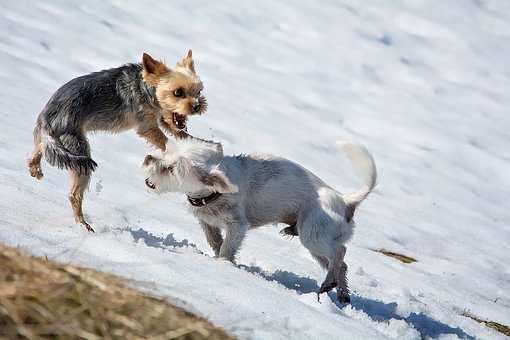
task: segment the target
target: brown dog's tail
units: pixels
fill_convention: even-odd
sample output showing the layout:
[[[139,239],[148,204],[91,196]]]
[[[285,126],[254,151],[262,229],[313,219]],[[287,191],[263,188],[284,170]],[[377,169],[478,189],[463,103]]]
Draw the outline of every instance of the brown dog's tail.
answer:
[[[82,135],[67,133],[55,138],[47,134],[45,140],[44,156],[47,162],[52,165],[62,169],[66,169],[75,171],[82,175],[88,175],[95,170],[97,164],[89,155],[89,146],[87,140]]]
[[[349,223],[352,219],[356,207],[368,196],[375,186],[377,181],[377,172],[375,162],[372,156],[364,146],[346,141],[338,141],[337,144],[349,158],[358,175],[363,179],[364,185],[357,191],[342,195],[343,200],[346,204],[347,208],[346,218]]]

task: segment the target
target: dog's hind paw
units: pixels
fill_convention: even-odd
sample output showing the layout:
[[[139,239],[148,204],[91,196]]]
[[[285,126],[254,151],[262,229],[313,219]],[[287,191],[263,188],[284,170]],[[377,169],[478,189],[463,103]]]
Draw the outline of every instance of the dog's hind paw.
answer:
[[[29,171],[31,176],[39,180],[41,180],[43,177],[43,173],[41,168],[39,167],[29,167]]]
[[[322,293],[326,293],[330,291],[337,286],[337,283],[333,281],[334,282],[326,282],[326,281],[322,283],[322,284],[319,291],[317,293],[317,301],[320,302],[320,296]]]
[[[332,282],[327,284],[325,281],[321,286],[319,291],[318,294],[326,293],[330,291],[337,286],[336,282]]]
[[[296,224],[292,225],[282,229],[280,232],[281,235],[284,236],[290,236],[291,238],[295,236],[298,236],[298,232],[296,226],[294,225]]]
[[[338,291],[337,294],[337,299],[339,303],[346,304],[350,304],[351,300],[350,297],[349,292],[342,291]]]
[[[85,227],[88,232],[90,232],[95,233],[94,229],[91,226],[91,225],[86,222],[81,222],[81,224]]]

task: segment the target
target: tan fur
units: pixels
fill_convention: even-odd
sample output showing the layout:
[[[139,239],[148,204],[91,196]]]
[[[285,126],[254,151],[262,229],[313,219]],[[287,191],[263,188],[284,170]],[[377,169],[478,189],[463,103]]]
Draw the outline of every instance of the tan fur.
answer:
[[[43,153],[42,151],[43,149],[43,144],[41,143],[37,143],[30,159],[28,161],[28,165],[29,171],[31,176],[39,180],[43,178],[43,173],[41,167],[41,161]]]
[[[159,129],[159,128],[155,127],[148,130],[142,132],[138,132],[139,135],[144,138],[149,142],[154,145],[160,149],[164,151],[166,150],[166,146],[167,138],[163,132]]]
[[[144,52],[142,59],[142,64],[144,68],[142,76],[144,81],[149,85],[156,86],[158,82],[160,77],[169,71],[165,64],[154,59],[148,54]]]
[[[163,128],[178,138],[183,138],[187,136],[185,132],[178,129],[174,122],[174,111],[186,119],[189,116],[203,113],[207,108],[207,103],[204,97],[200,95],[203,85],[199,78],[196,74],[191,49],[186,56],[177,63],[173,69],[170,69],[161,62],[155,60],[147,54],[144,54],[142,62],[144,67],[143,74],[144,81],[156,88],[156,98],[161,109],[154,117],[161,116],[160,123],[164,123]],[[175,90],[181,89],[184,93],[184,97],[175,97]],[[200,104],[200,108],[197,112],[193,108],[195,104]]]
[[[192,50],[189,50],[187,54],[182,60],[178,62],[176,66],[179,67],[181,67],[189,70],[193,73],[195,73],[194,64],[194,62],[192,58]]]
[[[83,215],[82,206],[83,197],[85,189],[88,187],[90,180],[90,175],[81,175],[74,171],[70,171],[71,188],[70,190],[69,199],[71,206],[73,210],[74,217],[76,222],[81,224],[86,227],[86,229],[93,232],[94,231],[90,225],[86,222]]]
[[[176,71],[161,76],[158,84],[156,88],[156,96],[161,107],[165,111],[176,111],[184,115],[191,115],[195,114],[191,109],[194,102],[203,86],[199,78],[190,74],[190,73],[187,74]],[[186,95],[184,98],[175,97],[174,91],[180,88],[183,89]]]
[[[295,225],[297,222],[297,216],[295,212],[294,213],[290,213],[284,216],[283,217],[280,222],[281,223],[289,225]]]
[[[147,105],[143,107],[144,117],[144,121],[138,125],[137,130],[137,134],[143,138],[148,142],[160,149],[164,151],[166,148],[166,144],[167,138],[163,132],[160,129],[158,125],[158,119],[160,118],[161,114],[160,110],[156,108]]]

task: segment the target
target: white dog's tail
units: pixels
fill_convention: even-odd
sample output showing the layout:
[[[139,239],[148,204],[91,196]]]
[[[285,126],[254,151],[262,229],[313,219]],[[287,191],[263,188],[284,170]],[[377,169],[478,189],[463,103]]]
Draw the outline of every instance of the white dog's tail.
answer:
[[[363,180],[364,184],[358,191],[342,195],[343,198],[348,208],[347,221],[351,220],[355,209],[368,195],[372,191],[376,184],[377,178],[377,172],[375,162],[372,156],[364,146],[347,141],[337,141],[337,146],[347,155],[358,175]]]

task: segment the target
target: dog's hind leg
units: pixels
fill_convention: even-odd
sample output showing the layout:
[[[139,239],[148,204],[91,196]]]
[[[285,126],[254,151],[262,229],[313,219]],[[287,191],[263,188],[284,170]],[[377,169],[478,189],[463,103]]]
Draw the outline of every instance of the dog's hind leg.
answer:
[[[328,292],[337,286],[337,297],[340,303],[349,303],[350,301],[349,291],[347,281],[347,264],[343,261],[346,253],[346,247],[342,245],[335,252],[334,258],[329,260],[328,272],[325,280],[322,284],[318,293],[319,295]]]
[[[39,180],[43,178],[43,173],[41,167],[41,161],[43,154],[43,149],[42,138],[39,124],[35,126],[34,133],[34,149],[29,160],[27,164],[31,176]]]
[[[319,290],[318,295],[328,292],[337,286],[337,297],[340,303],[349,303],[350,301],[349,291],[347,283],[347,265],[344,261],[346,251],[346,247],[342,245],[335,251],[333,259],[328,259],[329,264],[328,268],[328,272],[326,277]]]
[[[82,203],[85,190],[87,189],[90,181],[90,174],[82,174],[74,170],[70,170],[71,187],[69,195],[69,199],[71,206],[73,210],[74,216],[76,222],[81,224],[89,231],[94,232],[91,226],[85,220],[83,214],[82,207]]]
[[[313,253],[311,253],[312,257],[318,262],[323,269],[327,270],[329,265],[329,262],[327,258],[323,256],[318,255]]]
[[[221,247],[223,242],[223,238],[220,229],[207,224],[201,221],[200,220],[200,224],[205,234],[208,243],[211,247],[213,250],[216,257],[218,257],[220,252]]]
[[[69,195],[69,199],[74,215],[75,221],[81,224],[89,231],[94,232],[90,224],[85,221],[82,209],[82,204],[85,190],[87,189],[90,181],[92,170],[79,161],[73,163],[72,160],[71,165],[73,166],[69,172],[71,185]],[[80,133],[73,133],[69,132],[61,136],[60,139],[65,148],[72,154],[83,158],[90,159],[90,147],[85,136]]]
[[[28,166],[29,170],[31,176],[39,180],[43,178],[43,174],[41,166],[41,161],[43,153],[42,150],[42,145],[38,145],[40,146],[36,146],[28,162]]]
[[[337,287],[337,298],[339,302],[344,303],[350,303],[350,294],[348,286],[347,277],[347,271],[348,267],[344,260],[346,252],[346,246],[341,246],[336,256],[333,264],[335,268],[334,272],[336,277]]]
[[[330,268],[327,273],[326,277],[319,290],[317,298],[319,299],[320,294],[329,292],[331,290],[337,286],[337,284],[335,278],[334,271]]]

